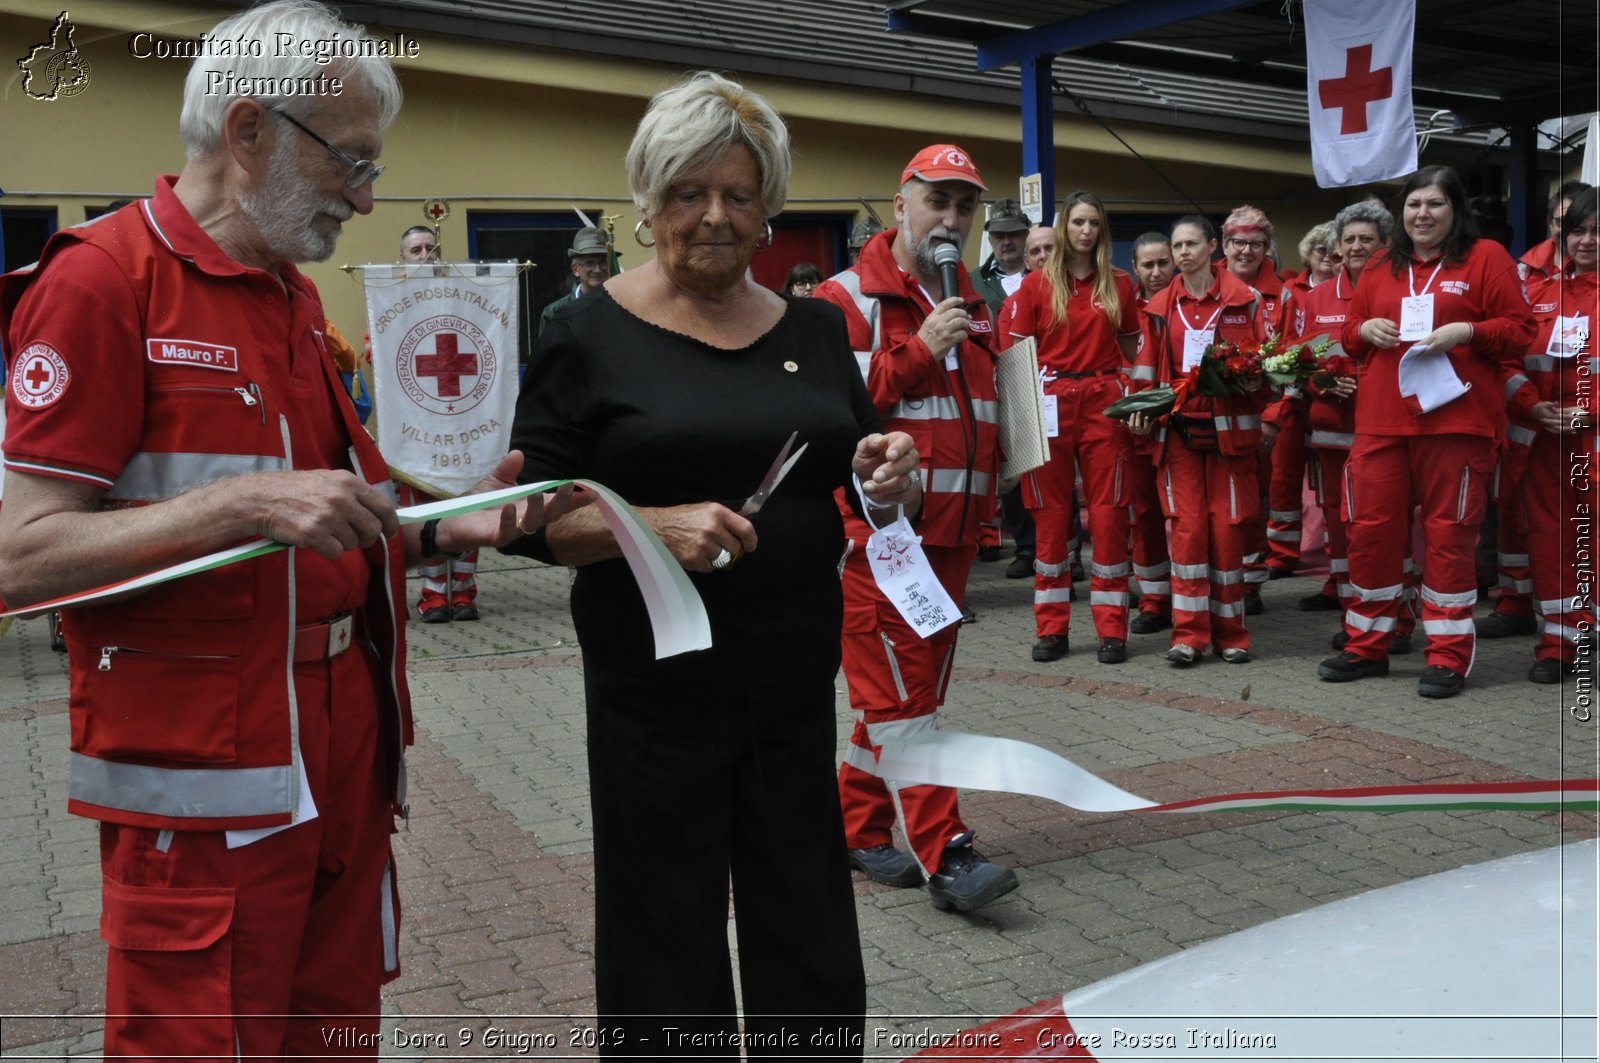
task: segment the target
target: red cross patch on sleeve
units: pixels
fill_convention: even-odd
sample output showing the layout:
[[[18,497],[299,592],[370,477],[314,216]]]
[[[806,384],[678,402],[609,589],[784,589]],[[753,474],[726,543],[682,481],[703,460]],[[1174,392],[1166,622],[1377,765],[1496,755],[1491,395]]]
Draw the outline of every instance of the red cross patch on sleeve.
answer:
[[[72,377],[66,361],[53,347],[41,342],[36,342],[26,347],[16,356],[9,381],[9,388],[16,401],[26,408],[38,410],[50,407],[62,397]]]

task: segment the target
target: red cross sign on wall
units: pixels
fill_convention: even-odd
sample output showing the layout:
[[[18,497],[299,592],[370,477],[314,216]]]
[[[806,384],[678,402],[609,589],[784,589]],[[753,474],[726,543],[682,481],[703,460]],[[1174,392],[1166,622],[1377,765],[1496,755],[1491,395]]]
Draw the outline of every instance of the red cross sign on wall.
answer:
[[[1367,105],[1393,95],[1393,67],[1372,70],[1373,44],[1364,44],[1347,49],[1345,74],[1342,78],[1324,79],[1318,82],[1319,102],[1324,109],[1341,109],[1341,136],[1368,131]]]
[[[478,354],[474,351],[460,351],[458,347],[459,333],[442,330],[435,334],[435,353],[428,355],[420,355],[415,359],[417,376],[434,378],[439,398],[456,398],[462,396],[461,377],[468,375],[477,375],[479,370]]]

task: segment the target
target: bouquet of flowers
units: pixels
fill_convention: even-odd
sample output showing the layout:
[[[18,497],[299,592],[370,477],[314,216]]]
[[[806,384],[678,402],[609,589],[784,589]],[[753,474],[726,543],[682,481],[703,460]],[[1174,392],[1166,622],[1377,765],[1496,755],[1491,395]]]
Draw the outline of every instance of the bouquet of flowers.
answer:
[[[1123,421],[1136,412],[1159,417],[1182,405],[1190,394],[1215,397],[1248,393],[1259,387],[1263,376],[1262,357],[1263,346],[1243,345],[1224,340],[1207,345],[1198,364],[1171,384],[1129,394],[1105,409],[1104,414]]]
[[[1324,363],[1329,351],[1336,346],[1332,339],[1324,334],[1305,342],[1288,347],[1281,351],[1276,350],[1277,338],[1270,341],[1262,347],[1263,358],[1262,367],[1268,379],[1281,386],[1289,386],[1303,389],[1307,382],[1315,379],[1320,383],[1331,383],[1331,373]]]

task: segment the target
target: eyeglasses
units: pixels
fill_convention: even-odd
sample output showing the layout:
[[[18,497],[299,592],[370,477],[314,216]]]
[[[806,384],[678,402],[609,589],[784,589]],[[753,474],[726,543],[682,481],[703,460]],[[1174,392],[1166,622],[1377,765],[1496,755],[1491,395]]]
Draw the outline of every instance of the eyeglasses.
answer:
[[[377,180],[386,168],[367,159],[357,159],[340,149],[310,129],[285,111],[275,108],[265,108],[269,111],[284,119],[324,148],[336,159],[350,168],[344,178],[344,184],[351,189],[357,189],[368,182]]]
[[[1242,251],[1247,250],[1257,252],[1264,250],[1267,245],[1265,241],[1259,240],[1245,240],[1238,238],[1228,238],[1227,245],[1230,249]]]

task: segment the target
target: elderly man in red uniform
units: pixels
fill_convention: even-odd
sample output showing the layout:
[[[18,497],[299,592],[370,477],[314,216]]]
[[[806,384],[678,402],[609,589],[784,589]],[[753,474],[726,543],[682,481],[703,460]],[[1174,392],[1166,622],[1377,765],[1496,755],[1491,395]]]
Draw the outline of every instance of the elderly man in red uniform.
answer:
[[[293,263],[329,258],[345,220],[371,211],[384,130],[400,107],[400,88],[385,59],[281,59],[283,42],[356,44],[363,32],[310,3],[256,7],[216,26],[216,38],[261,42],[260,56],[197,59],[188,77],[180,126],[188,157],[180,177],[159,179],[154,196],[51,239],[36,265],[0,281],[0,327],[11,358],[0,596],[17,606],[107,584],[264,534],[289,549],[63,614],[72,670],[70,811],[99,820],[107,967],[105,1053],[150,1058],[376,1054],[380,984],[397,976],[398,907],[390,845],[393,815],[406,809],[403,750],[413,737],[404,670],[404,568],[426,555],[504,540],[539,522],[540,506],[518,506],[399,529],[386,464],[358,422],[326,346],[319,294]],[[256,95],[214,94],[207,77],[225,65]],[[521,457],[507,457],[486,484],[514,483]]]
[[[907,164],[894,204],[897,226],[871,238],[855,267],[827,281],[814,293],[844,309],[850,338],[886,429],[910,432],[924,458],[924,502],[918,532],[934,573],[955,602],[962,603],[982,517],[990,507],[998,471],[997,414],[991,320],[964,267],[958,267],[959,293],[944,299],[934,250],[943,243],[961,249],[970,231],[984,184],[972,159],[956,146],[944,144],[924,148]],[[923,785],[902,788],[892,795],[873,772],[881,743],[934,728],[949,678],[958,627],[950,626],[925,639],[918,636],[875,584],[863,550],[871,529],[846,509],[846,529],[852,540],[843,569],[845,601],[843,663],[857,720],[839,777],[850,862],[875,881],[908,887],[926,881],[936,907],[970,910],[1017,887],[1015,873],[976,854],[953,789]],[[914,858],[893,847],[891,832],[898,809]]]

